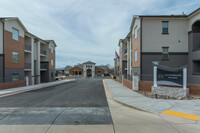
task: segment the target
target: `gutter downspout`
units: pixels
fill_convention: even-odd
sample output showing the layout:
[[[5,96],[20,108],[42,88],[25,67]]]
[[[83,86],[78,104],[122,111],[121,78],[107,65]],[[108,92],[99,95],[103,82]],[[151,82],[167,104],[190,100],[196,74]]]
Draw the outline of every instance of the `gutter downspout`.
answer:
[[[141,26],[140,39],[140,57],[141,61],[140,62],[140,69],[141,67],[140,73],[141,77],[140,75],[140,79],[142,82],[142,73],[143,75],[142,67],[142,63],[143,65],[142,60],[142,32],[143,28],[142,27],[142,23],[143,17],[141,17],[140,28]]]
[[[1,21],[3,25],[3,83],[5,83],[5,33],[4,32],[5,28],[4,19],[1,19]]]

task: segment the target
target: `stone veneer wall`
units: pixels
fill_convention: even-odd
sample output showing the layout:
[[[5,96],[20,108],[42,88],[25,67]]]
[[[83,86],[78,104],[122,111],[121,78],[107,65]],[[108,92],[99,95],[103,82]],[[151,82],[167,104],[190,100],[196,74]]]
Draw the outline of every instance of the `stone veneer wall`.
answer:
[[[151,87],[153,86],[153,82],[144,81],[140,81],[139,84],[139,91],[144,91],[151,92]],[[192,95],[200,95],[200,84],[198,85],[193,84],[189,84],[188,83],[187,88],[189,88],[189,94]]]

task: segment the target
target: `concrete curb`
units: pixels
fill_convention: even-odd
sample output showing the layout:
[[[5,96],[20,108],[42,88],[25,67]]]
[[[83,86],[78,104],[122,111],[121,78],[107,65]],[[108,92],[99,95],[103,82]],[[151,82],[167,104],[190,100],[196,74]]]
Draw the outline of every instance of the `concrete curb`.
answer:
[[[141,111],[155,114],[157,113],[153,112],[139,108],[138,108],[134,106],[132,106],[121,101],[115,97],[114,96],[112,92],[108,86],[105,80],[103,80],[103,84],[105,89],[107,88],[107,89],[110,93],[113,99],[120,104],[121,104],[128,107]]]
[[[12,95],[21,93],[30,91],[35,90],[41,89],[46,87],[55,86],[61,84],[72,82],[77,81],[74,79],[70,80],[66,80],[65,82],[54,81],[56,82],[53,84],[52,83],[46,84],[42,84],[39,86],[35,85],[29,86],[33,88],[28,89],[20,90],[12,92],[9,92],[4,94],[0,94],[0,97],[3,97]]]

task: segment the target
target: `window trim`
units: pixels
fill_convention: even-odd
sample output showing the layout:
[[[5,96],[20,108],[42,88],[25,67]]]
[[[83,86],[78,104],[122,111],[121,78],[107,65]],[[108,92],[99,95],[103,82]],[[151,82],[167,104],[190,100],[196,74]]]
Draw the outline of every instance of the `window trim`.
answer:
[[[13,40],[18,41],[19,41],[19,30],[16,28],[12,27],[12,38]],[[13,30],[17,31],[18,32],[18,36],[17,40],[15,39],[14,39],[13,34]]]
[[[20,74],[18,73],[12,73],[12,81],[15,82],[16,82],[20,80]],[[18,75],[18,80],[13,80],[13,76],[16,75],[14,76]]]
[[[51,47],[51,53],[53,54],[54,53],[54,49],[52,45]]]
[[[169,47],[162,47],[162,60],[169,60]],[[164,48],[167,48],[168,50],[168,52],[164,52]],[[168,58],[163,58],[163,55],[168,55]]]
[[[51,66],[54,66],[54,61],[55,60],[51,59]]]
[[[168,35],[169,33],[169,21],[162,21],[162,34],[164,35]],[[163,23],[167,23],[167,28],[165,28],[163,27]],[[167,30],[166,34],[163,29],[167,29]]]
[[[137,39],[138,36],[137,31],[138,33],[138,29],[137,25],[134,29],[134,39]]]
[[[134,62],[137,62],[138,60],[138,53],[137,49],[135,50],[134,51]]]
[[[19,63],[19,52],[17,52],[13,51],[12,54],[12,63]],[[13,57],[14,53],[18,55],[18,58],[16,62],[14,62],[14,58]]]

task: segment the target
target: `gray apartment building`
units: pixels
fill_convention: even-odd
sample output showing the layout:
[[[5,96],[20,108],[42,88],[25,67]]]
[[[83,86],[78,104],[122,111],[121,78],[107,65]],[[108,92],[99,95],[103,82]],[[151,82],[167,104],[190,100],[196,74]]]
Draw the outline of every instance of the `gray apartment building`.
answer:
[[[146,86],[150,90],[153,83],[153,68],[152,61],[159,61],[163,65],[171,67],[178,67],[188,65],[188,74],[187,72],[188,79],[188,87],[192,90],[198,90],[200,93],[200,8],[193,12],[188,15],[184,14],[178,15],[141,15],[133,16],[132,22],[130,28],[130,32],[125,39],[120,39],[119,44],[120,60],[121,68],[120,66],[121,75],[130,75],[131,78],[134,74],[139,75],[140,79],[140,87]]]
[[[55,53],[56,43],[52,40],[44,40],[30,33],[18,18],[9,17],[7,18],[0,18],[0,75],[0,88],[2,89],[22,86],[29,85],[38,84],[42,82],[48,82],[54,80],[55,70]]]

